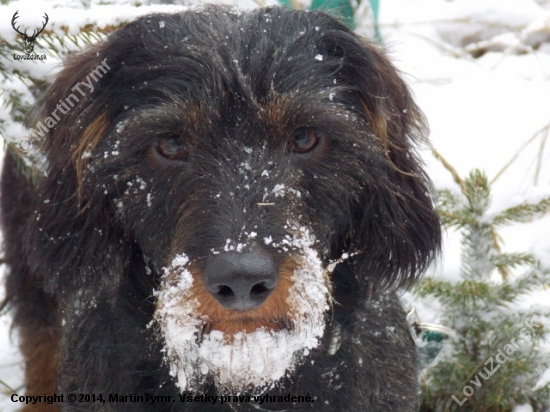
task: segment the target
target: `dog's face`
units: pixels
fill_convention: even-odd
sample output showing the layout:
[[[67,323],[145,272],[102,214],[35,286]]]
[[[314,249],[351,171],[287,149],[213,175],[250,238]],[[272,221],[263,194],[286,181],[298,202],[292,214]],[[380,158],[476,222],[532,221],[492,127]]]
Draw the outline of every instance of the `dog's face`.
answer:
[[[43,144],[50,170],[40,189],[50,197],[41,215],[54,217],[34,223],[50,239],[60,239],[31,249],[36,262],[45,256],[82,249],[61,269],[52,260],[50,288],[63,291],[64,298],[83,288],[93,293],[114,293],[124,277],[135,277],[157,299],[151,327],[158,327],[172,375],[182,390],[199,388],[206,378],[231,391],[261,389],[274,383],[293,369],[322,340],[332,304],[345,306],[346,302],[333,302],[330,263],[348,255],[352,261],[360,299],[372,285],[388,287],[412,282],[432,259],[439,242],[439,223],[430,200],[430,187],[412,147],[424,131],[422,117],[395,70],[373,45],[367,44],[335,20],[320,13],[293,12],[282,9],[258,10],[243,14],[212,8],[171,15],[153,15],[140,18],[92,49],[70,60],[42,104],[42,117],[73,93],[76,82],[93,82],[91,89],[62,117]],[[75,241],[85,231],[91,244],[103,245],[101,250],[89,250]],[[104,68],[100,76],[90,77],[100,64]]]

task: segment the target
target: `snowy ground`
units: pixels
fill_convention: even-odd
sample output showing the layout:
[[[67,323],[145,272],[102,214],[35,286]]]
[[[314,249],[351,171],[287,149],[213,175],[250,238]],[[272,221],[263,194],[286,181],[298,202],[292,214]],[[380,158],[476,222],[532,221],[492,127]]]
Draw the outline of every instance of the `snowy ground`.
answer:
[[[474,167],[484,170],[491,179],[500,174],[493,186],[492,210],[496,212],[519,202],[550,196],[550,143],[546,142],[550,123],[550,0],[454,0],[381,0],[380,19],[382,36],[396,65],[406,74],[419,104],[423,108],[431,126],[431,142],[462,176]],[[536,221],[507,228],[501,232],[507,251],[531,251],[550,267],[550,216]],[[14,388],[20,387],[22,375],[19,356],[13,344],[16,336],[9,337],[9,319],[4,315],[0,320],[0,379]],[[434,275],[458,278],[460,246],[457,233],[447,232],[443,260],[434,270]],[[438,188],[456,188],[449,173],[426,151],[424,155],[432,178]],[[423,303],[418,308],[423,321],[437,321],[437,310]],[[537,302],[550,305],[550,289],[536,294],[529,304]],[[0,36],[11,36],[8,18],[3,18],[0,24]],[[0,394],[0,411],[15,410],[9,399]],[[0,16],[12,15],[18,7],[12,3],[8,6],[0,6]],[[368,18],[359,23],[361,32],[370,36]],[[121,14],[132,15],[127,9],[116,9]],[[529,412],[530,408],[523,407],[520,412]],[[511,159],[515,160],[501,173]]]

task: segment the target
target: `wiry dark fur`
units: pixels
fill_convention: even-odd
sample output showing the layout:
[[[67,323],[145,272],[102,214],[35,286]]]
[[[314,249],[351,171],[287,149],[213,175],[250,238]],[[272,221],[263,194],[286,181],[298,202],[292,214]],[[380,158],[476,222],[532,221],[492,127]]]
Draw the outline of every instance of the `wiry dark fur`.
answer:
[[[264,9],[241,14],[215,7],[199,11],[149,15],[130,23],[107,40],[70,59],[38,106],[33,123],[46,117],[72,92],[71,88],[105,60],[110,68],[87,95],[40,142],[49,169],[36,188],[21,175],[11,154],[6,157],[2,181],[2,217],[9,270],[7,288],[27,365],[27,387],[29,394],[61,393],[174,395],[179,392],[163,361],[162,344],[155,328],[148,328],[155,310],[154,290],[160,286],[161,267],[167,267],[175,253],[184,253],[200,266],[229,239],[241,239],[245,231],[257,231],[257,240],[271,235],[275,244],[288,234],[288,219],[310,226],[318,242],[314,245],[325,265],[347,252],[362,252],[338,265],[331,278],[335,303],[328,314],[326,332],[321,344],[291,376],[269,394],[315,395],[315,403],[266,403],[260,406],[266,410],[364,411],[416,411],[418,394],[416,352],[403,312],[392,289],[413,283],[435,256],[440,242],[439,222],[430,199],[430,186],[413,148],[425,132],[423,118],[403,81],[377,47],[357,37],[347,27],[322,13]],[[119,411],[231,410],[229,405],[178,402],[172,403],[65,403],[51,407],[71,411],[84,410]],[[287,139],[299,127],[313,128],[322,134],[323,145],[310,153],[292,153]],[[162,158],[154,150],[158,138],[183,135],[189,156],[175,163]],[[301,197],[288,202],[263,195],[280,182],[301,192]],[[342,344],[333,356],[327,352],[340,327]],[[279,262],[286,254],[279,247],[264,247]],[[246,160],[254,178],[246,181],[239,168]],[[231,404],[235,410],[258,410],[252,404]],[[207,383],[202,392],[215,395],[216,387]],[[257,206],[262,201],[274,202],[273,206]]]

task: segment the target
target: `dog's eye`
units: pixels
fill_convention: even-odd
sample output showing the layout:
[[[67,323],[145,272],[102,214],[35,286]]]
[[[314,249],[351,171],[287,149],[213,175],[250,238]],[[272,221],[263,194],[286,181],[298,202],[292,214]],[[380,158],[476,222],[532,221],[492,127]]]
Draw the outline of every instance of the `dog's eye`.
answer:
[[[156,146],[159,153],[163,156],[169,159],[178,160],[183,158],[187,153],[184,143],[181,138],[175,137],[171,137],[169,138],[163,138],[159,139]]]
[[[291,142],[291,148],[294,152],[299,153],[305,153],[310,151],[315,148],[319,140],[319,135],[315,129],[309,128],[304,128],[297,129],[292,137]]]

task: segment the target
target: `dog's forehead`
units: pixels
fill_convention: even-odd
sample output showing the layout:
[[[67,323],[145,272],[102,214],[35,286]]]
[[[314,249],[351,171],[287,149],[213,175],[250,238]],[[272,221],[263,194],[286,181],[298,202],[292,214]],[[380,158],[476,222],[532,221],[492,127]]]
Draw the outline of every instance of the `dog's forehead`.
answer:
[[[345,124],[359,119],[362,108],[351,92],[357,88],[352,82],[358,82],[345,67],[344,53],[357,53],[362,47],[355,36],[342,24],[324,14],[292,11],[280,8],[262,9],[242,13],[217,8],[173,14],[155,14],[137,20],[121,30],[124,34],[112,36],[106,54],[121,51],[120,65],[114,63],[112,83],[118,92],[107,105],[112,117],[124,122],[130,115],[133,124],[153,130],[203,138],[214,130],[228,132],[235,136],[250,137],[256,140],[266,130],[276,139],[278,129],[281,137],[290,129],[311,126],[344,130]],[[249,131],[254,130],[256,135],[252,136]]]
[[[115,80],[119,79],[129,86],[125,101],[131,103],[141,96],[148,101],[153,101],[163,95],[169,97],[191,95],[202,101],[214,96],[217,102],[221,101],[220,97],[229,97],[232,107],[246,101],[260,100],[273,93],[303,95],[309,99],[316,99],[315,93],[331,94],[329,89],[353,82],[353,77],[345,70],[344,54],[356,54],[362,49],[356,38],[344,25],[321,13],[295,12],[280,8],[255,10],[250,12],[236,13],[229,10],[216,8],[193,12],[151,15],[137,20],[123,29],[109,41],[105,56],[110,62],[115,54],[121,63],[113,68]]]

